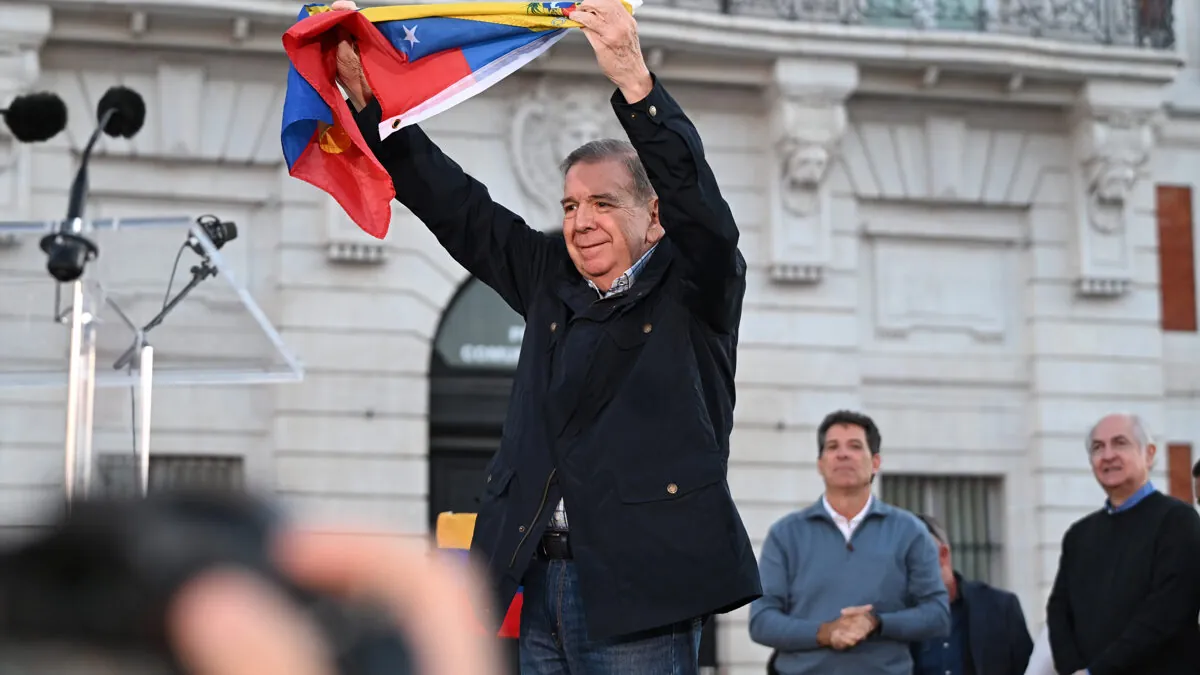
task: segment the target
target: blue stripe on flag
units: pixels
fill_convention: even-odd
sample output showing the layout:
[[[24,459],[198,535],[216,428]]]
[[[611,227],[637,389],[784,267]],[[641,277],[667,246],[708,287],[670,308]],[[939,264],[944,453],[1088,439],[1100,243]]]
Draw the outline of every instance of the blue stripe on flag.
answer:
[[[289,65],[288,79],[282,119],[282,147],[289,171],[308,146],[317,128],[317,120],[330,124],[334,123],[332,111],[313,86],[308,83],[293,65]]]
[[[404,21],[387,21],[374,24],[393,46],[407,55],[410,60],[416,60],[444,50],[478,46],[487,47],[493,43],[497,45],[484,52],[500,56],[523,44],[534,40],[544,33],[517,26],[464,19],[441,17],[431,17]],[[473,69],[485,64],[492,59],[470,63]]]

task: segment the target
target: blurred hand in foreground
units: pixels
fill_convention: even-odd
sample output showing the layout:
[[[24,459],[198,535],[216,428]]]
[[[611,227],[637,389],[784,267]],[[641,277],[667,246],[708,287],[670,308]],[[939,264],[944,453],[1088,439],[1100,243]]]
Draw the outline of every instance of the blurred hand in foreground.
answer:
[[[314,591],[345,599],[369,599],[386,605],[412,651],[420,675],[498,675],[503,671],[494,639],[475,629],[478,621],[472,607],[484,601],[483,588],[473,571],[455,563],[443,562],[421,549],[380,536],[313,533],[292,530],[281,537],[277,551],[278,566],[299,585]],[[233,570],[213,570],[188,583],[178,594],[168,617],[168,629],[182,663],[196,675],[337,675],[329,649],[316,627],[273,587],[249,574]]]

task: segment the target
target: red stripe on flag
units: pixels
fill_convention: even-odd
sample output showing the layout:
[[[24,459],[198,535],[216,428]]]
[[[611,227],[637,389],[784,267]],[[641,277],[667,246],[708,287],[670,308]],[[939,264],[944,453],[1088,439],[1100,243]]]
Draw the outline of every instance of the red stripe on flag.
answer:
[[[402,115],[444,91],[474,72],[460,48],[444,50],[410,62],[404,54],[391,45],[384,35],[364,20],[370,29],[362,35],[357,34],[360,55],[368,82],[382,109],[384,119]]]
[[[519,639],[520,631],[520,620],[523,603],[523,592],[518,592],[514,597],[503,620],[502,624],[498,632],[499,637],[504,638]]]
[[[371,236],[381,239],[386,236],[391,220],[391,202],[395,195],[390,177],[369,148],[336,85],[336,68],[337,30],[339,26],[356,35],[372,35],[382,38],[369,22],[357,12],[338,11],[317,14],[296,24],[283,35],[283,46],[296,70],[318,93],[333,112],[335,136],[345,134],[341,142],[335,137],[323,150],[319,131],[292,168],[291,175],[324,190],[334,198],[352,220]]]

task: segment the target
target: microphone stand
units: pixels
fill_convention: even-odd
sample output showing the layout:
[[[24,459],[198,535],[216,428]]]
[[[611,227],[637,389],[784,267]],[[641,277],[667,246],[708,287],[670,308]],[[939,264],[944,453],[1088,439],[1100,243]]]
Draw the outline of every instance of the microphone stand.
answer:
[[[94,313],[91,309],[92,298],[82,279],[82,264],[96,257],[99,248],[83,234],[85,227],[82,217],[87,190],[87,169],[91,154],[104,129],[118,111],[111,108],[103,113],[82,154],[80,164],[72,184],[67,215],[57,231],[44,237],[40,243],[41,249],[50,256],[66,247],[75,248],[85,254],[78,260],[80,267],[75,277],[59,280],[72,282],[72,298],[68,368],[67,415],[64,449],[64,489],[68,510],[76,494],[77,480],[83,497],[87,498],[91,483],[95,373],[95,340]],[[58,303],[62,295],[56,292],[55,317],[63,315]]]
[[[146,342],[145,335],[151,330],[161,324],[166,317],[185,297],[203,281],[218,274],[217,270],[206,255],[200,264],[191,268],[192,278],[162,309],[159,313],[140,330],[134,344],[127,349],[113,364],[114,370],[120,370],[129,365],[135,355]]]

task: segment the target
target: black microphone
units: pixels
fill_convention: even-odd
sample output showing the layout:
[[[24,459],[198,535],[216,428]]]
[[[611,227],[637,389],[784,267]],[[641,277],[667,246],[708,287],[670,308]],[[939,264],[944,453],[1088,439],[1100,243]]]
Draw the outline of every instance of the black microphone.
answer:
[[[68,115],[65,103],[58,95],[48,92],[42,92],[15,97],[6,110],[0,110],[6,124],[17,140],[24,143],[45,141],[54,137],[66,127]]]
[[[48,254],[48,272],[61,283],[73,281],[82,276],[86,263],[98,256],[98,250],[94,243],[81,235],[82,227],[81,223],[87,191],[87,170],[92,151],[102,132],[113,137],[132,138],[141,128],[145,119],[146,109],[142,97],[131,89],[121,86],[111,88],[102,96],[97,109],[98,124],[82,153],[79,167],[71,188],[67,216],[57,232],[46,236],[41,241],[41,249]]]

